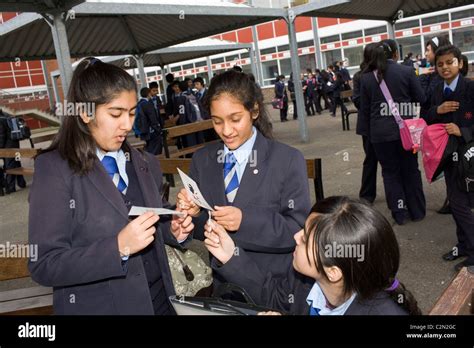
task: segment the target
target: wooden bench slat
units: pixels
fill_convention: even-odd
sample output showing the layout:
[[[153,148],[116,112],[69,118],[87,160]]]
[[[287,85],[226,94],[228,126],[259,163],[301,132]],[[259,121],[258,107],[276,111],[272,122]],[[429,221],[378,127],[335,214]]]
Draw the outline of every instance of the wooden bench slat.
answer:
[[[4,302],[12,301],[25,298],[29,298],[39,296],[50,295],[53,293],[53,289],[50,287],[37,286],[35,287],[17,289],[5,291],[0,292],[0,304]]]
[[[178,174],[177,168],[179,167],[183,172],[188,173],[189,173],[191,165],[191,159],[171,159],[161,158],[160,160],[159,158],[160,164],[161,169],[164,175],[165,174]]]
[[[203,143],[188,147],[181,149],[176,152],[171,153],[169,154],[169,158],[175,158],[189,154],[193,153],[209,144],[215,143],[221,141],[219,140],[215,140],[205,143]]]
[[[40,150],[36,149],[24,148],[2,148],[4,149],[0,149],[0,158],[14,158],[20,156],[20,158],[32,158],[36,156],[39,152]]]
[[[37,308],[47,307],[51,307],[53,302],[53,297],[52,293],[47,295],[44,295],[33,297],[24,298],[11,301],[4,302],[0,302],[0,313],[18,314],[17,311],[30,310],[35,309],[34,313],[36,314]]]
[[[205,121],[196,122],[188,124],[176,126],[175,127],[165,128],[164,131],[165,132],[167,137],[172,138],[189,134],[213,128],[212,121],[213,120],[203,120]]]
[[[19,175],[30,176],[34,175],[34,168],[30,168],[20,167],[18,168],[8,169],[4,172],[7,174],[14,175]]]
[[[21,278],[30,276],[27,265],[29,260],[25,258],[3,258],[0,263],[0,281]]]
[[[473,308],[474,284],[474,274],[470,273],[465,266],[461,270],[445,290],[430,312],[430,315],[470,315],[474,314]]]
[[[44,135],[36,136],[30,138],[32,143],[35,144],[41,143],[44,142],[51,141],[56,137],[57,133],[56,131],[56,133],[48,134]]]

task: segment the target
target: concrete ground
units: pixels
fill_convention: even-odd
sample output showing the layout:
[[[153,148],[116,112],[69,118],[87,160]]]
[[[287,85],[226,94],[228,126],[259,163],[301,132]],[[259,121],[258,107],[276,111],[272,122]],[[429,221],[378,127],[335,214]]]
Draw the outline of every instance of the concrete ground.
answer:
[[[427,204],[427,216],[423,221],[394,227],[401,249],[401,261],[399,278],[415,296],[423,313],[427,313],[454,276],[454,264],[443,261],[440,256],[456,243],[455,225],[451,215],[440,215],[435,212],[442,204],[445,198],[445,182],[440,181],[430,185],[424,179],[424,187]],[[304,144],[300,141],[297,120],[280,124],[278,111],[269,109],[274,125],[275,139],[300,149],[306,158],[322,158],[324,192],[326,197],[333,195],[346,195],[357,199],[360,186],[363,159],[364,157],[360,137],[355,134],[355,117],[351,117],[351,131],[342,131],[340,112],[336,118],[329,117],[328,112],[308,118],[310,141]],[[28,209],[28,187],[14,194],[0,198],[0,243],[27,240]],[[379,170],[378,186],[378,195],[374,206],[392,221],[386,205],[382,180]],[[0,290],[31,286],[32,280],[27,280],[0,282]],[[177,189],[172,187],[170,201],[174,201]],[[315,201],[313,185],[310,185],[313,203]],[[32,165],[30,161],[25,160],[24,166]],[[32,178],[28,178],[29,184]]]

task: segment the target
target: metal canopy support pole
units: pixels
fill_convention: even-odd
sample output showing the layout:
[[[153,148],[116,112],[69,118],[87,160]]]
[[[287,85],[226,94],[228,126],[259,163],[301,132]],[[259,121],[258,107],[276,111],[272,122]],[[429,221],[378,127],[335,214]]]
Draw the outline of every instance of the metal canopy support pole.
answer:
[[[147,83],[144,65],[144,59],[143,61],[144,55],[141,54],[136,56],[135,57],[137,63],[138,73],[139,71],[140,84],[141,88],[147,87]]]
[[[251,69],[253,76],[254,74],[255,79],[257,79],[258,72],[257,69],[257,65],[256,67],[254,52],[253,47],[250,47],[249,49],[249,53]]]
[[[258,43],[258,36],[256,28],[256,26],[252,26],[253,46],[254,44],[253,49],[255,54],[256,60],[256,69],[257,75],[255,76],[257,81],[260,85],[261,86],[263,86],[263,72],[260,54],[260,51]]]
[[[47,96],[48,96],[49,104],[51,110],[54,110],[55,103],[53,99],[53,97],[51,93],[51,87],[52,89],[50,77],[48,75],[46,64],[44,60],[41,60],[41,65],[44,78],[46,86]]]
[[[387,25],[388,35],[389,39],[395,40],[395,34],[393,22],[389,21],[387,21]]]
[[[291,66],[294,80],[296,101],[298,113],[298,117],[300,137],[302,142],[307,143],[309,140],[306,115],[305,112],[304,101],[302,88],[297,88],[299,87],[300,75],[301,71],[299,58],[298,53],[295,24],[294,22],[296,17],[293,15],[289,15],[286,19],[288,27],[289,43],[290,48]]]
[[[58,89],[57,83],[56,76],[51,73],[51,83],[53,88],[53,92],[56,104],[61,103],[61,102]]]
[[[214,74],[212,70],[212,64],[211,59],[208,55],[206,58],[207,66],[208,72],[207,70],[208,76],[208,84],[206,85],[209,85],[212,79]]]
[[[316,67],[320,69],[324,68],[323,56],[321,50],[320,40],[319,36],[317,19],[316,17],[312,17],[313,36],[314,38],[315,53]]]
[[[63,93],[65,98],[67,97],[69,85],[71,81],[73,73],[67,34],[65,23],[62,13],[57,13],[52,16],[52,23],[51,28],[54,44],[57,62],[58,62],[61,78]]]
[[[164,97],[165,103],[168,103],[166,89],[167,91],[168,84],[166,80],[166,74],[164,66],[160,66],[162,78],[163,85],[163,89],[162,93]]]

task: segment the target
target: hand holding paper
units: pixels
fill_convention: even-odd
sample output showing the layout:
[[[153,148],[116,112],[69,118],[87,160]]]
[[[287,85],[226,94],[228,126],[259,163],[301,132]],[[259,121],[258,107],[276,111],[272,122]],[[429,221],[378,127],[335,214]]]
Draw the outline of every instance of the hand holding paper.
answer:
[[[185,188],[188,194],[188,196],[196,205],[201,207],[205,209],[213,211],[214,210],[207,202],[203,196],[198,186],[195,181],[178,168],[178,172]]]
[[[181,217],[185,217],[185,213],[181,211],[177,211],[163,208],[154,208],[144,207],[132,206],[129,212],[129,216],[139,216],[147,212],[152,212],[156,215],[177,215]]]

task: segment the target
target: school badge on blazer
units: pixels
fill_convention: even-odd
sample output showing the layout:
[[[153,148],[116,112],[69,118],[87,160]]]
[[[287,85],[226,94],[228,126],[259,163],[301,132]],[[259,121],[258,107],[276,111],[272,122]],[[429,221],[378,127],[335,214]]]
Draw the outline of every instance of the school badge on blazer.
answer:
[[[470,120],[471,120],[473,116],[472,112],[466,112],[464,116],[465,119]]]

